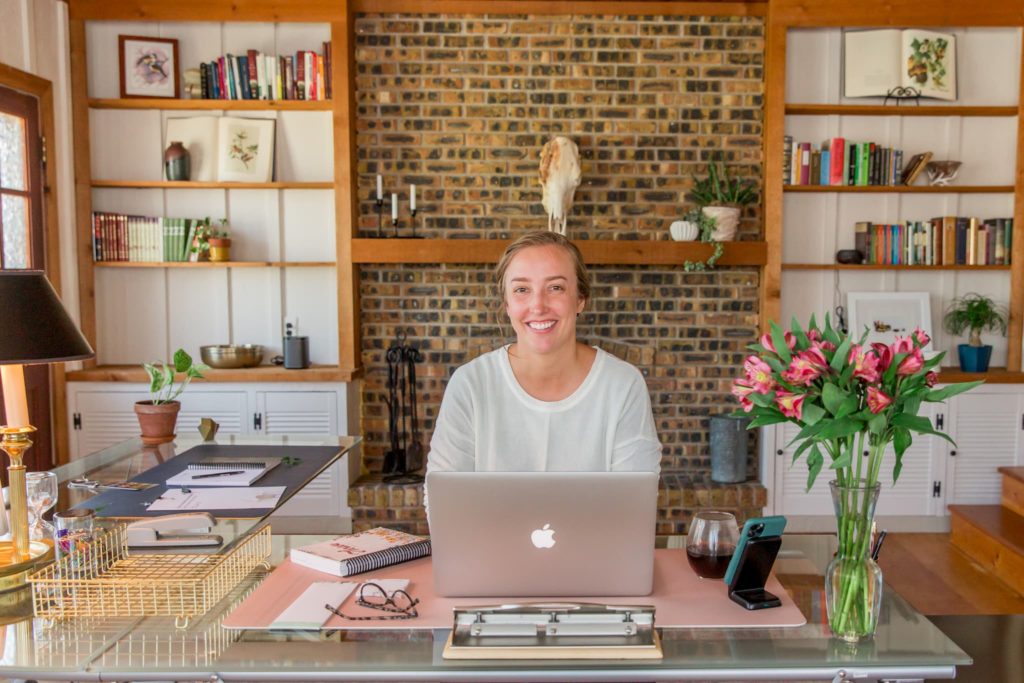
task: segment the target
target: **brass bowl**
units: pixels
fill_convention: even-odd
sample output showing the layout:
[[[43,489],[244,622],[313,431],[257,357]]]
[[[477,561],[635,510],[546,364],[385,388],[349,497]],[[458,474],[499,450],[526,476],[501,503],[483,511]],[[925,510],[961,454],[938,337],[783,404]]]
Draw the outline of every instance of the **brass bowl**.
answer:
[[[213,368],[228,369],[251,367],[257,366],[262,362],[264,351],[262,345],[211,345],[200,347],[200,355],[203,363]]]

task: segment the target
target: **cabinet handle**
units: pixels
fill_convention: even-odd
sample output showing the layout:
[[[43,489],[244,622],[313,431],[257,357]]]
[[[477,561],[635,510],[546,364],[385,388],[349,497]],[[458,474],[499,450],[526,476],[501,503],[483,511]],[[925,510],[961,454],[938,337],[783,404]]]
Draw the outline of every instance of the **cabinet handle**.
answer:
[[[955,457],[957,454],[956,450],[955,449],[951,449],[953,450],[950,450],[950,455],[951,457]]]
[[[777,449],[776,453],[778,457],[779,456],[782,456],[784,452],[783,449]]]
[[[259,413],[254,413],[253,426],[254,430],[262,430],[262,415]]]

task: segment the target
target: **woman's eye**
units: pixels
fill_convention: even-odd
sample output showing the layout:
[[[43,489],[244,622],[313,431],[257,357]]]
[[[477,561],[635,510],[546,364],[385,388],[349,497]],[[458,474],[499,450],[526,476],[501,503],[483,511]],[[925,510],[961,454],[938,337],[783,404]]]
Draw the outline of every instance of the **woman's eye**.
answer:
[[[527,291],[525,287],[516,287],[513,289],[513,293],[517,294],[521,294],[526,292]]]
[[[552,291],[556,291],[560,292],[565,290],[564,286],[560,285],[552,285],[551,288]]]

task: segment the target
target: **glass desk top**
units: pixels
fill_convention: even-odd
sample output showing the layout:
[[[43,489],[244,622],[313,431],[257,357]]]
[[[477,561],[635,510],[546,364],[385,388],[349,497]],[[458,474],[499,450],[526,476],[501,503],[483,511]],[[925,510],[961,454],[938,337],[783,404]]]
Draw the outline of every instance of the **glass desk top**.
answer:
[[[448,630],[348,631],[323,632],[228,631],[219,623],[268,573],[257,569],[202,619],[194,619],[186,629],[175,629],[173,617],[67,620],[55,622],[24,618],[0,628],[0,676],[70,680],[100,676],[105,680],[218,678],[222,680],[511,680],[633,680],[639,676],[649,680],[832,679],[841,669],[857,679],[898,678],[953,678],[956,666],[969,665],[972,660],[930,622],[890,589],[884,596],[878,631],[873,639],[855,646],[830,638],[826,621],[821,570],[834,548],[834,537],[819,535],[787,535],[775,571],[809,621],[803,627],[759,629],[660,629],[664,653],[662,661],[452,661],[441,658]],[[291,547],[326,539],[330,536],[274,535],[272,565],[281,562]],[[686,562],[681,538],[660,539],[660,544],[680,548],[680,562]]]

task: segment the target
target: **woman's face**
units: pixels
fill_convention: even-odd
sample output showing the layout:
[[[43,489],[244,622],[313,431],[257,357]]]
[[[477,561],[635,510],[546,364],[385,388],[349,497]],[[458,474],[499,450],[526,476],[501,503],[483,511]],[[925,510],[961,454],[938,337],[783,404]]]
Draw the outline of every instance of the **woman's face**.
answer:
[[[578,294],[574,264],[570,255],[563,248],[553,245],[525,248],[513,257],[505,273],[506,309],[517,336],[517,343],[536,353],[549,353],[575,343],[575,320],[585,303]]]

